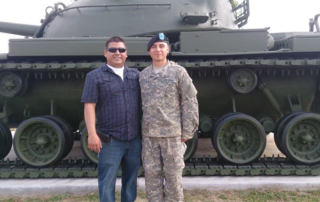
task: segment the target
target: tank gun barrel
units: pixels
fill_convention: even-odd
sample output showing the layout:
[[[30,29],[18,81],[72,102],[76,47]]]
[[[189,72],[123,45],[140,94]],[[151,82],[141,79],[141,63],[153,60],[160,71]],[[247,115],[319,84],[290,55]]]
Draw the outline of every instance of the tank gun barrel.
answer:
[[[12,34],[26,36],[33,36],[35,33],[39,28],[40,27],[35,25],[19,24],[15,23],[1,22],[0,20],[0,32]]]

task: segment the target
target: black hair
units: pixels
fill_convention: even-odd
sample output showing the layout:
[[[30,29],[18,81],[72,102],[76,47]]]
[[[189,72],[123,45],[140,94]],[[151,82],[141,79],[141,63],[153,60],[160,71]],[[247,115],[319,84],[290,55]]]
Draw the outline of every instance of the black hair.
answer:
[[[114,42],[120,42],[124,43],[124,44],[126,48],[126,43],[125,42],[122,38],[117,36],[114,36],[110,38],[106,41],[105,45],[105,49],[107,50],[109,45],[109,43]]]

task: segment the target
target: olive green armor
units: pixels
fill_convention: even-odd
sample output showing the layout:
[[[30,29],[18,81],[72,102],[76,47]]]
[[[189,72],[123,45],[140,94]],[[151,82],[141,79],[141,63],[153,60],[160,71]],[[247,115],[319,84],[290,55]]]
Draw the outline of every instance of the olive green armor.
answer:
[[[249,0],[245,0],[237,5],[233,1],[221,0],[133,0],[129,1],[109,0],[79,0],[68,6],[60,2],[46,9],[46,15],[39,26],[0,22],[0,32],[27,36],[23,39],[13,39],[9,41],[9,53],[0,54],[0,131],[0,159],[6,159],[12,145],[18,158],[14,163],[11,159],[0,161],[0,178],[45,177],[96,177],[97,154],[87,149],[87,134],[83,118],[83,105],[80,101],[86,74],[90,71],[103,65],[105,61],[103,54],[105,41],[111,36],[121,36],[127,43],[128,53],[127,66],[141,70],[150,65],[151,60],[147,50],[147,43],[154,34],[162,32],[170,39],[171,52],[167,57],[185,68],[192,79],[198,93],[200,124],[193,138],[187,142],[185,175],[319,175],[320,155],[320,32],[317,14],[309,23],[310,28],[309,32],[269,33],[267,29],[239,29],[247,23],[249,15]],[[269,133],[273,133],[276,145],[283,155],[262,156],[267,143],[266,138]],[[85,158],[71,158],[65,159],[73,148],[74,142],[79,140]],[[213,147],[205,150],[204,156],[194,156],[197,150],[202,149],[207,142],[212,142]],[[9,128],[17,128],[13,139]],[[212,155],[214,149],[217,155]]]

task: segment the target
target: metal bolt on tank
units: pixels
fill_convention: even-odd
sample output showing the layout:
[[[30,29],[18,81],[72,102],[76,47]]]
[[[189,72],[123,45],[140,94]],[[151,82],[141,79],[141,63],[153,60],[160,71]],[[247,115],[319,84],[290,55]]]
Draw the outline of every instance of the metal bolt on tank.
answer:
[[[96,177],[97,154],[87,149],[87,133],[83,119],[83,106],[80,102],[85,77],[88,72],[101,66],[105,61],[102,54],[105,41],[115,35],[123,37],[127,43],[129,55],[127,65],[132,68],[142,69],[151,63],[146,47],[151,35],[162,31],[170,38],[171,51],[169,57],[187,69],[197,89],[200,113],[200,126],[193,139],[187,142],[188,148],[185,155],[186,165],[183,175],[320,175],[320,45],[320,31],[317,14],[309,23],[310,32],[298,33],[269,33],[267,29],[238,29],[246,25],[249,15],[249,0],[245,0],[236,6],[226,0],[205,0],[201,1],[187,0],[150,0],[146,2],[139,0],[126,1],[108,0],[79,0],[68,6],[58,3],[45,9],[46,15],[40,26],[28,25],[0,22],[0,32],[10,33],[28,37],[23,39],[13,39],[9,41],[9,53],[0,55],[0,158],[0,178]],[[261,157],[266,147],[266,134],[274,133],[275,144],[287,158],[276,156]],[[211,139],[212,145],[218,154],[215,158],[209,155],[193,158],[196,150],[203,147],[204,138]],[[64,159],[72,149],[75,139],[80,140],[85,159]],[[15,162],[5,159],[13,145],[18,158]],[[10,128],[17,128],[13,141]],[[144,174],[142,168],[138,174]]]

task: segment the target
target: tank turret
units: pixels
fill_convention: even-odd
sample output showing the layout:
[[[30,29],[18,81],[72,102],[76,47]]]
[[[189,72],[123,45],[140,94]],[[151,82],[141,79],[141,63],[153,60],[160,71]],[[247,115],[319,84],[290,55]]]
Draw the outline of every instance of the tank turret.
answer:
[[[150,35],[159,32],[171,33],[184,30],[210,30],[233,29],[237,28],[231,6],[228,0],[219,1],[205,0],[200,2],[191,0],[177,0],[173,1],[169,0],[130,1],[104,0],[91,0],[89,1],[78,1],[67,7],[62,4],[56,4],[43,23],[44,28],[43,37],[97,37],[112,36],[116,35],[121,36],[141,36]]]

